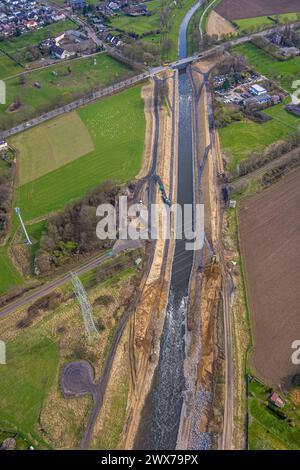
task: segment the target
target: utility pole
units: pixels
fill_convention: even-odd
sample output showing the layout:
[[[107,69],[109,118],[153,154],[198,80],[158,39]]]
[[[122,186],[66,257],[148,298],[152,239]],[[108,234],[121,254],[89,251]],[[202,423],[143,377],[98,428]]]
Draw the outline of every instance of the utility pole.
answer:
[[[32,243],[28,234],[25,226],[21,216],[21,212],[19,207],[17,207],[16,206],[15,211],[19,219],[24,233],[28,244],[31,245],[32,245]]]

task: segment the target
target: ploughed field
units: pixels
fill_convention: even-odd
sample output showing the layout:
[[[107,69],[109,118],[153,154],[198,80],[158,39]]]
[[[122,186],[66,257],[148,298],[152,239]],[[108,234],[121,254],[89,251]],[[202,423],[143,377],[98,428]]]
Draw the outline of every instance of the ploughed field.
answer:
[[[291,347],[293,341],[300,339],[300,317],[299,313],[300,295],[299,285],[300,279],[300,170],[296,169],[275,185],[259,194],[246,198],[242,203],[239,212],[239,231],[241,248],[254,346],[251,358],[251,366],[255,374],[268,385],[277,388],[281,386],[285,389],[289,388],[293,376],[299,372],[299,366],[292,365],[291,356],[293,351]]]
[[[251,2],[247,0],[222,0],[215,10],[222,16],[229,20],[241,19],[246,18],[251,18],[268,15],[272,15],[296,12],[300,10],[299,0],[252,0]]]

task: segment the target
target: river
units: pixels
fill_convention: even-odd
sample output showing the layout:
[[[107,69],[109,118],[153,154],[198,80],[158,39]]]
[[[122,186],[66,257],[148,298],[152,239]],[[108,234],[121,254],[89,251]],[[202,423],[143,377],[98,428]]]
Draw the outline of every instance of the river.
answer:
[[[151,390],[145,402],[135,444],[136,449],[157,450],[176,449],[177,436],[179,427],[185,384],[183,367],[185,355],[185,343],[184,338],[187,301],[189,282],[193,260],[193,251],[186,251],[185,240],[176,240],[176,244],[172,269],[170,292],[160,346],[160,357],[155,371]],[[193,156],[192,133],[192,106],[191,87],[186,71],[182,70],[179,75],[179,114],[178,149],[177,202],[182,206],[186,204],[193,204]],[[201,5],[200,1],[188,11],[181,24],[178,43],[179,59],[185,58],[187,54],[187,27],[192,16]]]

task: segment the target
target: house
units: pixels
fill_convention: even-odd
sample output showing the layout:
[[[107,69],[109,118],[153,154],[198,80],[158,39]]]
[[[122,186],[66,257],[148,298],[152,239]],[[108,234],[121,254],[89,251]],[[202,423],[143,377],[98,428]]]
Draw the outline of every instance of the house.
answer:
[[[77,9],[83,9],[86,5],[86,0],[70,0],[70,2],[69,3],[72,8]]]
[[[50,50],[52,57],[57,59],[61,59],[61,60],[70,58],[74,56],[75,54],[76,53],[67,51],[60,47],[56,45],[53,45]]]
[[[283,408],[285,404],[284,400],[275,392],[273,392],[269,399],[270,402],[279,408]]]
[[[254,95],[257,96],[263,95],[263,94],[267,93],[267,90],[259,85],[255,84],[257,85],[251,85],[249,88],[249,92]]]
[[[8,143],[3,140],[0,140],[0,151],[3,151],[8,149]]]

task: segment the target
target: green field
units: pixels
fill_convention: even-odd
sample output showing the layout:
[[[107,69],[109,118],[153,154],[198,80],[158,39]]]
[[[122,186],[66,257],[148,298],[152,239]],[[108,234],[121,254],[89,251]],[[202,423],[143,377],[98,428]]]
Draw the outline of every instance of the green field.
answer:
[[[11,38],[0,42],[0,50],[4,51],[12,56],[17,59],[22,57],[22,53],[25,48],[29,46],[36,46],[43,40],[56,35],[68,29],[78,29],[75,23],[69,20],[57,22],[52,24],[20,36]]]
[[[167,0],[167,2],[163,2],[162,0],[151,0],[147,5],[148,10],[152,12],[152,16],[147,16],[132,18],[122,15],[112,18],[111,25],[114,29],[118,28],[128,33],[132,32],[138,34],[143,34],[160,28],[160,18],[163,5],[169,5],[170,9],[170,27],[168,32],[162,32],[158,34],[146,36],[141,40],[144,42],[150,42],[161,46],[162,42],[167,39],[172,41],[172,46],[163,59],[176,60],[178,52],[178,34],[180,25],[187,11],[195,4],[195,0],[182,0],[181,5],[183,6],[174,6],[173,0]]]
[[[17,193],[17,204],[21,207],[24,219],[29,220],[62,208],[66,202],[84,195],[88,190],[109,179],[121,182],[129,180],[139,172],[144,143],[145,128],[144,105],[141,96],[141,86],[137,86],[87,106],[78,110],[78,114],[85,125],[92,139],[95,149],[86,155],[18,188]],[[31,158],[41,158],[39,151]],[[32,133],[29,129],[26,133]]]
[[[0,247],[0,296],[8,290],[8,289],[21,283],[22,279],[21,276],[16,269],[12,264],[10,260],[5,247]]]
[[[250,151],[262,151],[269,145],[278,140],[283,139],[298,128],[300,124],[300,118],[291,114],[284,110],[283,104],[279,104],[264,111],[268,115],[272,116],[273,119],[262,124],[260,124],[247,120],[233,123],[223,128],[219,129],[220,140],[222,149],[230,156],[229,170],[233,170],[240,161],[247,156]]]
[[[234,47],[232,51],[244,55],[251,67],[276,83],[288,92],[292,91],[292,82],[300,79],[300,57],[284,61],[278,61],[270,55],[251,43],[247,43]]]
[[[23,76],[25,83],[20,82],[20,77],[13,78],[6,81],[7,91],[7,105],[0,105],[0,128],[6,129],[42,113],[70,102],[86,94],[91,91],[100,89],[113,83],[120,81],[133,75],[133,71],[126,66],[116,61],[105,54],[100,53],[97,57],[97,61],[96,66],[90,58],[75,59],[67,64],[62,63],[31,72]],[[21,107],[16,111],[10,114],[7,110],[10,105],[17,100],[17,96],[21,102]],[[40,90],[34,86],[35,81],[41,84]],[[53,76],[53,71],[57,74]]]
[[[252,450],[300,450],[300,407],[297,406],[288,399],[286,404],[283,410],[287,417],[287,420],[282,420],[273,412],[267,407],[267,401],[270,394],[270,391],[257,381],[253,381],[249,383],[248,400],[250,418],[249,433],[249,448]]]
[[[27,332],[18,336],[17,339],[7,344],[7,365],[2,365],[0,370],[1,388],[0,426],[2,429],[18,431],[30,438],[35,440],[43,447],[45,447],[42,439],[37,433],[36,424],[37,424],[44,399],[51,387],[55,378],[59,361],[59,354],[57,344],[42,336],[32,339]]]
[[[6,78],[7,77],[13,76],[23,71],[23,68],[17,64],[11,59],[1,52],[0,53],[0,79],[2,80]]]
[[[18,152],[18,185],[20,186],[36,179],[94,150],[94,145],[90,135],[86,127],[76,111],[64,115],[58,118],[44,123],[31,129],[30,132],[25,132],[17,135],[10,139],[10,143]]]
[[[234,21],[239,27],[242,32],[248,32],[265,28],[270,27],[270,28],[276,26],[276,23],[268,18],[268,16],[261,16],[259,17],[242,19],[234,20]],[[298,13],[291,13],[281,14],[276,16],[272,15],[271,18],[278,18],[280,23],[282,23],[298,21],[300,17],[300,8]]]

